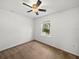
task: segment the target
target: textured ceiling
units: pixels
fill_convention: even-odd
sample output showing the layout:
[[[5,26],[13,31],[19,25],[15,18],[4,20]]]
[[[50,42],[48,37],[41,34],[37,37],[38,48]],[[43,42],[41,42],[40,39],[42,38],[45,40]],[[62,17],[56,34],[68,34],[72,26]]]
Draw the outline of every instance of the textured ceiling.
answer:
[[[25,17],[36,18],[41,17],[55,12],[68,9],[74,7],[79,6],[79,0],[41,0],[42,2],[41,6],[40,7],[45,9],[48,11],[46,12],[39,12],[40,15],[36,15],[35,13],[31,12],[32,13],[27,13],[28,10],[30,10],[30,8],[21,4],[24,2],[30,5],[32,5],[32,4],[37,2],[37,0],[0,0],[0,9],[6,10],[12,12],[23,15],[27,16]]]

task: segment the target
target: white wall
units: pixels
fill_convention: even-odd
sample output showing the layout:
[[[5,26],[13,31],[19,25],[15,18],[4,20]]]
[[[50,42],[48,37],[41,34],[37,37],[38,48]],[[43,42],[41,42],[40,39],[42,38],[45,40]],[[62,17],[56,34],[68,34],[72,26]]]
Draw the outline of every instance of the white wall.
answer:
[[[44,17],[43,17],[39,19],[35,20],[35,32],[36,30],[35,35],[35,39],[50,45],[53,46],[57,47],[58,48],[66,51],[74,54],[79,56],[79,8],[72,8],[72,9],[64,11],[54,14]],[[53,23],[52,29],[52,33],[53,33],[52,37],[49,37],[41,36],[41,23],[46,20],[49,20],[47,19],[52,19],[52,25]]]
[[[17,45],[20,44],[30,41],[32,38],[32,31],[33,21],[30,19],[26,17],[13,13],[3,10],[0,10],[0,51],[6,49]]]

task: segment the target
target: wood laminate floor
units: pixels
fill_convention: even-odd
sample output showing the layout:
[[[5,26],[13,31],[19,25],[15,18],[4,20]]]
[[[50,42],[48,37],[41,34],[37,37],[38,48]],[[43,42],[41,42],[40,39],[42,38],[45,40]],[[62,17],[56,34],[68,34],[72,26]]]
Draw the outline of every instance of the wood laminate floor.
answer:
[[[37,41],[31,41],[31,42],[20,45],[6,50],[1,52],[0,55],[0,59],[79,59],[79,58],[75,56],[70,54],[57,49],[49,46],[41,43]]]

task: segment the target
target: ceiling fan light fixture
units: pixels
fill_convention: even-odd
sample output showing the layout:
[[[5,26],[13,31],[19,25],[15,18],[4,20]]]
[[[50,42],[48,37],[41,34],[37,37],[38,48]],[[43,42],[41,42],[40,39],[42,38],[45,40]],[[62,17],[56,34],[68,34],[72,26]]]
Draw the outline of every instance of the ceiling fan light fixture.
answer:
[[[38,8],[37,4],[33,4],[32,9],[33,12],[38,12]]]
[[[36,3],[31,6],[25,3],[22,4],[25,5],[33,9],[30,10],[26,12],[33,12],[37,14],[35,15],[39,15],[38,11],[46,12],[46,10],[45,9],[41,9],[40,6],[42,2],[43,1],[38,0],[37,3]]]
[[[38,9],[32,9],[33,12],[38,12]]]

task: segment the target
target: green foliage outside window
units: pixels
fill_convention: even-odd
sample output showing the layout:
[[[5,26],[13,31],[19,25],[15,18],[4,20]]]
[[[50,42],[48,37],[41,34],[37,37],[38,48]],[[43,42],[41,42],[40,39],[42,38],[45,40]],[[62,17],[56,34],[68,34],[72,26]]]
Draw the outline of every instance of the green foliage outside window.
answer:
[[[47,34],[50,34],[50,23],[45,23],[47,24],[43,24],[43,29],[41,30]]]

